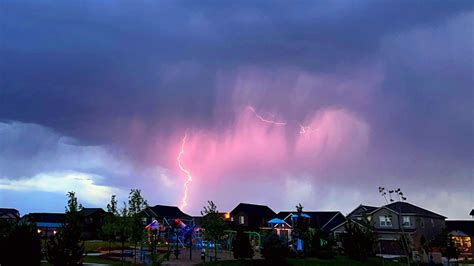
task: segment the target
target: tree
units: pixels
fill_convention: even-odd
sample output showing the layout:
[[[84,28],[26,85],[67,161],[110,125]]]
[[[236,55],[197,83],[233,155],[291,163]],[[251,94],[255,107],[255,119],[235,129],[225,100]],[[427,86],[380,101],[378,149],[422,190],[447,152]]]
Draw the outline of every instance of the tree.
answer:
[[[107,206],[107,213],[104,219],[104,223],[101,229],[103,237],[109,242],[109,254],[110,252],[111,246],[111,242],[116,240],[118,227],[117,223],[118,221],[117,216],[119,215],[117,207],[117,204],[116,195],[112,195],[111,197],[111,201]]]
[[[47,244],[47,258],[50,263],[54,265],[82,265],[82,261],[84,256],[84,244],[80,239],[82,231],[79,222],[78,212],[82,206],[78,204],[77,199],[74,192],[70,192],[67,194],[68,198],[68,204],[66,208],[66,218],[65,223],[51,239]]]
[[[116,227],[117,225],[117,235],[119,240],[121,244],[121,253],[122,263],[124,260],[124,249],[125,243],[130,237],[132,231],[131,226],[131,219],[128,211],[129,209],[126,202],[123,202],[123,206],[118,213]]]
[[[232,244],[233,254],[234,258],[239,259],[252,258],[254,255],[254,251],[251,246],[249,238],[242,230],[238,230]]]
[[[361,225],[353,222],[349,219],[346,224],[346,232],[343,236],[343,246],[345,251],[348,256],[354,259],[361,261],[367,260],[369,256],[373,255],[374,247],[374,237],[371,228],[368,223]]]
[[[262,255],[267,261],[271,265],[280,265],[285,264],[286,258],[288,255],[288,248],[285,243],[284,239],[280,238],[274,231],[265,237],[263,242]]]
[[[443,230],[443,231],[438,238],[440,240],[439,242],[442,256],[446,257],[448,261],[448,266],[449,264],[451,259],[455,258],[456,259],[459,257],[460,253],[459,249],[456,246],[453,240],[449,235],[447,231],[448,230]]]
[[[297,217],[296,218],[293,222],[292,238],[297,241],[298,241],[299,238],[301,240],[303,244],[302,249],[303,247],[302,254],[304,255],[308,249],[310,236],[309,235],[309,227],[310,225],[309,220],[303,213],[303,207],[300,203],[296,207],[296,213]]]
[[[42,257],[41,248],[41,241],[37,229],[36,224],[28,220],[24,220],[17,223],[8,222],[3,223],[0,220],[0,249],[1,253],[0,260],[0,265],[10,266],[11,265],[39,265]]]
[[[203,217],[202,227],[204,228],[204,234],[207,239],[214,241],[214,245],[215,257],[217,257],[217,247],[218,241],[223,234],[224,230],[227,228],[227,224],[222,218],[219,213],[216,206],[213,201],[208,201],[208,206],[204,206],[201,214]]]
[[[144,227],[142,217],[143,219],[143,212],[148,206],[147,201],[143,198],[141,194],[141,190],[137,189],[131,189],[129,194],[128,207],[128,213],[130,217],[131,225],[131,238],[135,244],[134,254],[135,252],[135,264],[136,262],[136,247],[138,242],[142,241],[144,234]]]

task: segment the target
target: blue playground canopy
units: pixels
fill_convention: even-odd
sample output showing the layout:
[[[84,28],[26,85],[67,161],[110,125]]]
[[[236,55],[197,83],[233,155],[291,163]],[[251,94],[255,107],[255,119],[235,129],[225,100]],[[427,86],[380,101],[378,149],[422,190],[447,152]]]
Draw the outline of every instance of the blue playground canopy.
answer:
[[[278,218],[273,218],[275,219],[271,219],[269,222],[268,220],[268,224],[286,224],[286,222]]]
[[[298,217],[298,215],[296,214],[292,214],[291,217],[291,219],[297,219]],[[310,218],[310,216],[306,214],[302,213],[301,216],[301,217],[306,218]]]

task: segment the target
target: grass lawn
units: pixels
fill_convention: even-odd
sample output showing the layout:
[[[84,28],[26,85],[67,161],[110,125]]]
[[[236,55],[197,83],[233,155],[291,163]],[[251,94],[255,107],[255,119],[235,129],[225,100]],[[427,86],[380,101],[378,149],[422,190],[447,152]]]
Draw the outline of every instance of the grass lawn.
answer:
[[[111,265],[122,265],[121,262],[122,261],[102,258],[95,256],[86,256],[83,262],[86,263],[106,264]],[[41,262],[40,266],[47,266],[51,265],[50,263],[46,262]],[[129,262],[124,262],[124,265],[133,265]]]
[[[88,253],[93,253],[98,252],[99,247],[100,248],[104,248],[108,249],[109,245],[109,243],[105,241],[99,241],[94,240],[90,241],[86,241],[84,242],[85,252]],[[110,246],[112,250],[117,249],[121,249],[121,245],[123,245],[119,242],[112,242]],[[124,245],[125,249],[135,245],[135,243],[131,243],[127,242]],[[139,243],[138,246],[140,245]]]
[[[374,266],[378,265],[391,266],[406,265],[405,263],[401,263],[388,260],[383,261],[379,258],[372,258],[367,261],[363,262],[356,261],[343,256],[339,256],[334,259],[328,260],[323,260],[314,258],[298,259],[288,259],[288,265],[303,266],[317,266],[321,265],[334,266],[343,266],[347,265],[356,266],[366,266],[364,265]],[[261,265],[265,265],[265,260],[249,260],[243,261],[233,260],[235,261],[230,260],[228,261],[223,261],[215,263],[206,263],[201,265],[229,266],[246,266]]]

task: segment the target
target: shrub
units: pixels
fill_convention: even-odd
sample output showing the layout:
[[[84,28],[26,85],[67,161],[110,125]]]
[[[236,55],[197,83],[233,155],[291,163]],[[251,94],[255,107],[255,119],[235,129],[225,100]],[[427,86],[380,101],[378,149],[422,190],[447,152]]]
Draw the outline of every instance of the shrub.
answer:
[[[236,236],[233,241],[232,245],[234,258],[239,259],[252,258],[254,254],[254,252],[250,243],[249,237],[243,231],[239,230],[236,235]]]
[[[286,259],[288,255],[288,248],[285,243],[283,239],[279,237],[276,233],[271,233],[265,238],[263,242],[262,255],[267,261],[273,265],[279,265],[285,263]]]

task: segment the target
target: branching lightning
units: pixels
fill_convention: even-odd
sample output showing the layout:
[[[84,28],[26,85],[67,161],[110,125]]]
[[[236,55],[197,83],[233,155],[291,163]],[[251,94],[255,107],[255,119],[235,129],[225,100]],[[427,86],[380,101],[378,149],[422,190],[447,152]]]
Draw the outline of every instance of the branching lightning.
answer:
[[[287,124],[287,122],[277,121],[270,120],[263,117],[255,111],[257,110],[251,106],[247,106],[247,107],[255,116],[257,118],[261,121],[266,123],[281,126],[286,126]],[[300,127],[299,134],[308,134],[316,131],[316,129],[313,129],[309,126],[305,126],[301,124],[299,124],[299,129]]]
[[[192,177],[191,172],[184,167],[181,160],[185,152],[185,147],[187,138],[187,134],[185,134],[182,140],[181,147],[180,151],[177,157],[177,159],[178,165],[180,169],[187,177],[187,179],[184,184],[184,191],[182,199],[180,205],[180,209],[183,210],[188,204],[187,205],[188,193],[188,184],[192,181]]]
[[[256,112],[254,108],[252,106],[248,106],[248,108],[257,118],[263,122],[275,125],[281,126],[285,126],[286,124],[286,122],[282,122],[269,120],[264,118]]]

